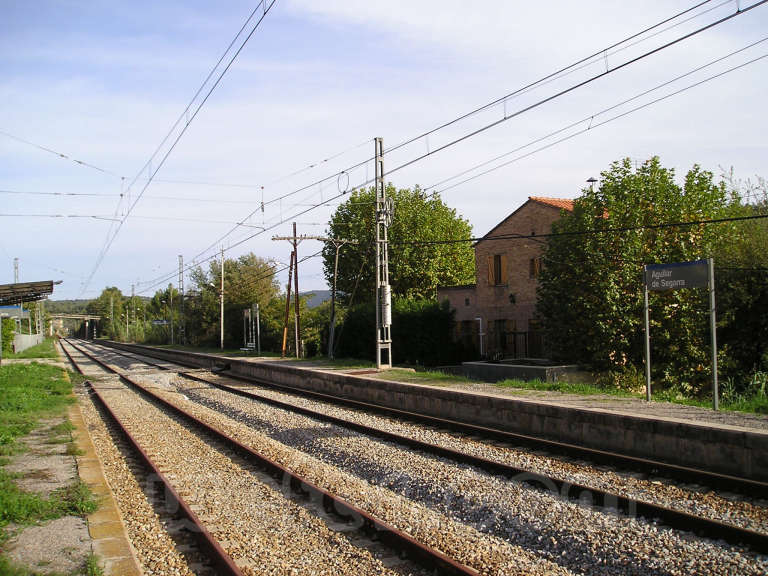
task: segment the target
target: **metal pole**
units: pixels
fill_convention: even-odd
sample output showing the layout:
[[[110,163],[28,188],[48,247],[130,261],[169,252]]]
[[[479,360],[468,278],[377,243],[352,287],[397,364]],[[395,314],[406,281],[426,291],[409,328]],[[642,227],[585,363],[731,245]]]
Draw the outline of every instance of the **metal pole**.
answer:
[[[221,268],[220,273],[221,277],[220,290],[220,349],[223,350],[224,348],[224,250],[222,245],[221,250]]]
[[[376,231],[376,292],[375,296],[376,304],[376,357],[377,369],[392,367],[391,330],[391,295],[388,277],[388,228],[391,215],[390,208],[386,195],[386,187],[384,179],[383,139],[378,136],[375,140],[375,185],[376,207],[375,221]],[[387,352],[387,363],[382,362],[382,350]]]
[[[333,351],[334,347],[335,319],[335,305],[338,269],[339,253],[342,244],[338,243],[335,246],[336,250],[335,255],[335,261],[332,291],[331,307],[330,316],[329,337],[328,358],[333,359],[334,355]]]
[[[185,321],[184,298],[185,294],[184,283],[184,274],[183,255],[179,255],[179,276],[178,283],[180,294],[180,308],[179,343],[184,346],[186,338],[186,325]]]
[[[643,282],[644,288],[644,322],[645,340],[644,344],[645,352],[645,365],[646,387],[646,399],[649,403],[651,400],[651,388],[650,347],[649,324],[649,299],[647,281],[647,266],[644,266],[644,278]]]
[[[300,304],[298,280],[298,255],[297,248],[298,244],[297,240],[296,223],[293,221],[293,234],[294,256],[294,295],[295,303],[294,307],[295,325],[295,340],[296,358],[302,357],[300,343]]]
[[[716,309],[715,294],[714,271],[714,259],[709,257],[708,262],[709,284],[710,306],[710,322],[712,349],[712,370],[713,392],[713,408],[716,412],[719,408],[718,372],[717,355],[716,324]]]
[[[244,343],[243,347],[247,349],[247,337],[248,333],[247,320],[247,314],[248,310],[243,310],[243,333]]]
[[[169,305],[170,327],[170,341],[171,345],[174,345],[174,331],[173,310],[173,293],[172,295],[173,288],[173,284],[169,283]]]
[[[260,337],[260,316],[259,305],[257,302],[256,307],[256,320],[257,348],[257,352],[259,356],[261,354]]]

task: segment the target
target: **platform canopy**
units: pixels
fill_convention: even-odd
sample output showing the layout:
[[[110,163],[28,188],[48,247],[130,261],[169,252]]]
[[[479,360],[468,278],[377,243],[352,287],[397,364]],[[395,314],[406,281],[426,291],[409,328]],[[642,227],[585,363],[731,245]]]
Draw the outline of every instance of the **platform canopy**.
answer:
[[[38,282],[30,282],[7,284],[0,285],[0,305],[10,305],[41,300],[52,294],[54,285],[62,282],[60,281],[40,281]]]

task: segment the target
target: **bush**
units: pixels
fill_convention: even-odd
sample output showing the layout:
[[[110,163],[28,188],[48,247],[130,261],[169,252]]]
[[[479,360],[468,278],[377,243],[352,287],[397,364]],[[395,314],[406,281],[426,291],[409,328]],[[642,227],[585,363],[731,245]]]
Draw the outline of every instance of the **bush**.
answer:
[[[9,318],[2,318],[2,350],[3,354],[10,353],[12,352],[12,347],[15,330],[15,321]]]
[[[393,323],[392,327],[393,343],[393,358],[397,364],[434,366],[457,363],[464,359],[465,353],[461,345],[452,341],[453,313],[445,302],[442,306],[433,300],[421,299],[394,299],[393,304]],[[375,305],[371,302],[358,305],[348,310],[344,322],[337,333],[341,332],[338,338],[337,356],[375,360]]]

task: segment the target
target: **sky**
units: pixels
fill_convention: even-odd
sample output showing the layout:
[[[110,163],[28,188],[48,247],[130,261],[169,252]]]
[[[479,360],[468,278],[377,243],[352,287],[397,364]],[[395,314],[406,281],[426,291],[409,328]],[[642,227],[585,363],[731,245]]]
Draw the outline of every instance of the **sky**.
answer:
[[[645,57],[640,56],[758,2],[705,2],[679,18],[625,43],[621,41],[698,4],[690,1],[579,2],[437,1],[276,0],[197,114],[182,114],[191,101],[193,112],[206,94],[194,95],[258,2],[0,1],[0,283],[13,282],[14,258],[19,258],[19,281],[60,280],[52,299],[96,298],[107,285],[149,296],[177,280],[178,256],[189,266],[205,262],[223,246],[229,259],[251,252],[284,264],[289,261],[290,244],[271,238],[290,235],[295,220],[299,234],[324,235],[330,214],[351,190],[373,179],[374,137],[383,137],[386,180],[401,188],[420,186],[439,195],[482,235],[532,196],[573,198],[613,162],[627,157],[638,163],[656,155],[681,178],[696,163],[718,176],[731,169],[742,180],[768,177],[768,113],[768,3]],[[319,257],[300,262],[301,291],[327,288]],[[594,54],[581,65],[528,90],[520,89]],[[300,259],[321,250],[318,241],[306,240],[299,245]],[[421,138],[416,137],[497,100],[484,110]]]

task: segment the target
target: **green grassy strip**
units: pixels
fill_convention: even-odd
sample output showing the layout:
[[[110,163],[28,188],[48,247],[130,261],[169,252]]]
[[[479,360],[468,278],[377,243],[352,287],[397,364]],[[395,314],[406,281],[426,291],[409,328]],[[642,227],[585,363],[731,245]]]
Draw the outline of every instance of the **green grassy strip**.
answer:
[[[602,387],[598,385],[589,383],[560,381],[552,382],[545,382],[538,380],[529,381],[511,380],[496,382],[495,386],[508,389],[552,391],[568,394],[589,395],[604,395],[627,398],[645,398],[645,393],[636,393],[613,387]],[[741,396],[732,401],[726,398],[721,399],[720,410],[768,414],[768,396],[759,394],[753,396],[747,397]],[[652,400],[659,402],[663,402],[707,408],[711,408],[712,404],[711,398],[700,399],[687,397],[678,391],[672,390],[662,390],[652,392]]]
[[[26,359],[41,358],[59,358],[54,344],[55,340],[52,338],[46,338],[42,343],[26,349],[18,353],[3,353],[4,358]]]
[[[75,401],[71,394],[72,384],[65,379],[63,371],[58,367],[34,363],[28,364],[14,364],[0,366],[0,455],[6,455],[14,452],[16,439],[29,433],[35,426],[39,418],[64,414],[66,406]]]
[[[46,498],[40,495],[22,490],[16,485],[13,475],[0,468],[0,527],[5,527],[8,523],[27,524],[38,521],[51,519],[69,515],[84,516],[93,512],[97,509],[97,503],[92,493],[86,484],[79,480],[70,486],[54,491]]]

